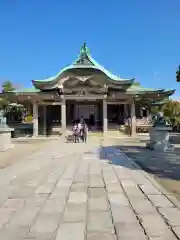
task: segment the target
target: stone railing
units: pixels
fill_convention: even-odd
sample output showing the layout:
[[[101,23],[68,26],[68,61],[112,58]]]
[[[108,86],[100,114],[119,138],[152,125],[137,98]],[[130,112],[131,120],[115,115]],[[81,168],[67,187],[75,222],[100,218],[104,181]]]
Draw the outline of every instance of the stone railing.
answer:
[[[139,132],[149,132],[149,128],[152,126],[152,122],[150,118],[144,118],[140,119],[137,119],[136,127],[136,131]]]
[[[137,125],[152,125],[152,120],[149,118],[144,118],[140,119],[136,119]]]
[[[150,118],[140,118],[142,119],[137,118],[136,121],[136,131],[139,132],[148,132],[150,127],[152,126],[152,122]],[[131,118],[127,118],[129,119],[125,119],[125,126],[130,126],[131,124]]]

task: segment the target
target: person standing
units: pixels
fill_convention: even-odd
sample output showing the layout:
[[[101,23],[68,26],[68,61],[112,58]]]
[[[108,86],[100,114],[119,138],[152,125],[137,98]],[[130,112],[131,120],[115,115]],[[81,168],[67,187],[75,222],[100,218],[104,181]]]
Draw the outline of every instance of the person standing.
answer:
[[[77,143],[78,142],[79,144],[79,137],[80,135],[79,130],[77,122],[73,127],[72,131],[73,131],[74,142]]]
[[[84,123],[84,119],[82,115],[80,119],[80,124],[83,124]]]
[[[94,114],[90,114],[89,119],[90,128],[92,129],[94,127],[95,123]]]
[[[84,143],[88,142],[87,141],[88,129],[88,127],[86,123],[85,123],[84,122],[82,129],[82,138]]]

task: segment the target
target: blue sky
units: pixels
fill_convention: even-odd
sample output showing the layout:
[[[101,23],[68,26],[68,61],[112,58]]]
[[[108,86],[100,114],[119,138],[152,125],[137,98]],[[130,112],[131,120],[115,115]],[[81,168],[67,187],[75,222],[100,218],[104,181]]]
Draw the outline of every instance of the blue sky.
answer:
[[[122,77],[126,78],[135,76],[144,86],[158,88],[177,88],[176,97],[180,97],[180,84],[176,83],[175,78],[176,67],[180,64],[180,0],[115,0],[111,1],[93,0],[89,1],[85,0],[50,0],[0,0],[0,81],[11,80],[18,86],[29,87],[32,79],[41,79],[55,75],[62,67],[72,63],[75,59],[83,42],[86,41],[93,57],[101,64],[109,70]]]

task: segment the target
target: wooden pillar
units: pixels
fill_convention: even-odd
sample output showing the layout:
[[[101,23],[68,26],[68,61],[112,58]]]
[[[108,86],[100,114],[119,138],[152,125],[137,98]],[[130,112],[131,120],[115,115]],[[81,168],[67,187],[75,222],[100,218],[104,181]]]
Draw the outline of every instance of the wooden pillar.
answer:
[[[33,136],[36,137],[38,136],[38,105],[35,101],[35,103],[33,103]]]
[[[135,107],[135,103],[134,98],[131,103],[131,135],[132,137],[136,135],[136,118]]]
[[[143,118],[143,109],[144,108],[140,107],[140,117]]]
[[[124,113],[126,118],[127,118],[129,114],[128,113],[128,104],[124,104]]]
[[[43,107],[43,124],[44,132],[44,136],[48,135],[47,134],[47,128],[46,130],[47,126],[46,124],[47,122],[47,107],[45,104]]]
[[[61,108],[61,127],[64,132],[66,129],[66,100],[63,99],[62,101]]]
[[[28,113],[28,116],[32,114],[32,103],[30,102],[28,102],[27,111],[28,111],[27,115]]]
[[[150,107],[148,105],[146,112],[147,110],[147,118],[149,118],[151,113],[150,112]]]
[[[103,132],[107,132],[108,130],[108,125],[107,110],[107,100],[105,99],[103,99]]]

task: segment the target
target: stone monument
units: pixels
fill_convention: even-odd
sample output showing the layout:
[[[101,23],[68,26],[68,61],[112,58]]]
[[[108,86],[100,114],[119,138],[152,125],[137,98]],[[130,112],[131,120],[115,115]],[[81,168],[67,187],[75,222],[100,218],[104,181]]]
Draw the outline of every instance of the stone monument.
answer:
[[[11,148],[13,148],[13,146],[11,140],[11,132],[15,129],[8,127],[6,117],[4,117],[4,111],[2,110],[0,110],[0,152],[3,151],[5,151]]]
[[[147,143],[146,147],[153,150],[163,151],[164,152],[169,151],[173,151],[175,147],[174,146],[173,144],[170,144],[169,139],[169,133],[172,129],[170,125],[165,119],[163,115],[163,113],[159,112],[155,118],[153,120],[153,125],[150,129],[150,142]]]

